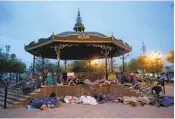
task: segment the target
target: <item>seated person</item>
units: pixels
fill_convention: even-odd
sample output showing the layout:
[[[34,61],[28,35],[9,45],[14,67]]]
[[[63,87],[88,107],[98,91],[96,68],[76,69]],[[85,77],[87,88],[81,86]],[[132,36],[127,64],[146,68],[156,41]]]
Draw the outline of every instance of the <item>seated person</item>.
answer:
[[[115,83],[116,75],[112,73],[111,72],[108,76],[108,79],[111,83]]]
[[[79,79],[77,77],[74,81],[75,84],[78,85],[84,85],[85,83]]]
[[[73,86],[75,86],[76,85],[74,81],[76,79],[71,79],[68,81],[68,85]]]
[[[158,84],[152,88],[152,93],[155,94],[158,99],[162,96],[163,91],[160,83],[156,83]]]

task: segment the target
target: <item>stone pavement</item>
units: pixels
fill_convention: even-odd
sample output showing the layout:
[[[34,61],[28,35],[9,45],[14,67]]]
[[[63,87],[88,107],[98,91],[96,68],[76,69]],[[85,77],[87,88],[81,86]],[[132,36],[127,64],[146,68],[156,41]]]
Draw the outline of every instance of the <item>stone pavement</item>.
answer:
[[[5,110],[1,109],[0,112],[0,118],[6,117],[7,118],[12,118],[10,117],[17,118],[55,118],[53,117],[64,118],[68,117],[71,118],[94,118],[92,117],[101,118],[173,118],[174,116],[174,106],[166,107],[161,107],[157,108],[156,106],[151,106],[147,105],[143,107],[132,107],[128,105],[120,104],[122,103],[116,104],[110,103],[107,103],[103,104],[99,104],[95,106],[86,105],[70,104],[62,104],[61,107],[54,109],[49,109],[45,111],[37,110],[32,110],[30,111],[24,108],[7,109]],[[172,85],[168,85],[170,86],[166,86],[166,95],[173,96],[174,96],[174,86]]]

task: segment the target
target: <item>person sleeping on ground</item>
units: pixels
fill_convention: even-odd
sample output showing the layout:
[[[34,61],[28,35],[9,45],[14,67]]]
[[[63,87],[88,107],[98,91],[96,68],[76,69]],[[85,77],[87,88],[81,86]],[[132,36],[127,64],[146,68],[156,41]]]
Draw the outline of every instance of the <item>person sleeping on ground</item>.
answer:
[[[49,96],[51,97],[41,98],[37,98],[33,99],[29,102],[28,109],[34,108],[43,110],[47,108],[45,107],[54,108],[55,108],[59,101],[59,98],[58,100],[55,94],[56,93],[53,93]]]
[[[86,92],[84,95],[79,98],[79,102],[85,105],[97,105],[98,104],[97,101],[94,97],[88,96],[87,96]]]
[[[78,98],[74,96],[65,96],[64,98],[64,102],[70,104],[79,104],[79,98]]]
[[[64,98],[64,102],[68,104],[78,104],[91,105],[96,105],[97,103],[96,99],[92,97],[85,94],[86,95],[81,96],[78,98],[74,96],[65,96]]]

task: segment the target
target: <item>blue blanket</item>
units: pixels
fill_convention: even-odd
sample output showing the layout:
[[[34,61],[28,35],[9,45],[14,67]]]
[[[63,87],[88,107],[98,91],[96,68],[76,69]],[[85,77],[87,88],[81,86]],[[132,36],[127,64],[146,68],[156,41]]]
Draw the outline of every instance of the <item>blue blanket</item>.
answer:
[[[170,106],[174,104],[174,97],[170,97],[167,96],[163,97],[160,101],[160,105],[162,105],[166,107]]]
[[[43,105],[49,106],[50,105],[55,106],[58,102],[58,101],[57,97],[48,97],[48,98],[34,99],[30,101],[29,105],[34,108],[40,108],[41,106],[41,105],[45,104]]]

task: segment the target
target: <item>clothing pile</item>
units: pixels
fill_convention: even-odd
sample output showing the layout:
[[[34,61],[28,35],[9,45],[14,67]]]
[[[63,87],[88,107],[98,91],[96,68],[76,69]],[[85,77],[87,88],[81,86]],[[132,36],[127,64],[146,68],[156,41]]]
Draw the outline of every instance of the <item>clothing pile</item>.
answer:
[[[141,106],[148,105],[150,102],[150,100],[145,96],[133,97],[135,96],[128,97],[130,96],[124,96],[122,97],[118,97],[118,101],[124,104],[127,104],[133,106],[131,107]]]
[[[165,96],[161,98],[160,101],[160,106],[165,106],[166,107],[170,106],[174,104],[174,97],[166,96]]]

